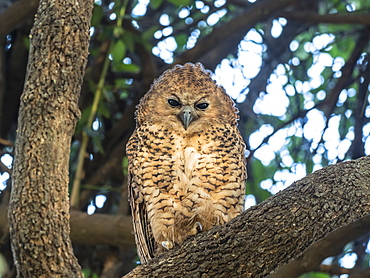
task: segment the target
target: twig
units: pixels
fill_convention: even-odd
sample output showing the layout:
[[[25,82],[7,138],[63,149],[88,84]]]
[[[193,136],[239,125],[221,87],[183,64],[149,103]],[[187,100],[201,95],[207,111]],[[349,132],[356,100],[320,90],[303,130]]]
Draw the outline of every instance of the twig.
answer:
[[[89,137],[87,131],[83,129],[82,134],[82,139],[79,153],[78,158],[78,162],[76,172],[74,178],[71,196],[71,207],[77,208],[79,204],[79,197],[80,193],[81,181],[83,177],[83,169]],[[93,102],[89,116],[87,121],[86,128],[90,129],[97,111],[98,105],[100,100],[104,85],[109,65],[110,60],[109,59],[109,55],[111,51],[111,45],[107,54],[104,63],[102,71],[95,94]]]
[[[7,146],[14,147],[13,141],[12,143],[11,141],[1,138],[0,138],[0,144]]]
[[[3,172],[5,172],[8,173],[11,177],[12,173],[12,169],[10,169],[4,164],[0,161],[0,170]]]

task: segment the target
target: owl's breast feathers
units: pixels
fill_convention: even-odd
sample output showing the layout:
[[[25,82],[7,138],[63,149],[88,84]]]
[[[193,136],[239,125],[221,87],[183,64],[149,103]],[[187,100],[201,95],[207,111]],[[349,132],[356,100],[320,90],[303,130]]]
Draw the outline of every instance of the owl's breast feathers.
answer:
[[[245,172],[244,143],[236,128],[232,126],[220,126],[214,125],[204,128],[202,132],[190,133],[182,132],[171,130],[171,127],[155,124],[145,124],[137,129],[138,146],[135,163],[142,172],[145,182],[153,182],[157,187],[167,190],[176,185],[177,189],[186,192],[194,182],[199,187],[204,187],[205,184],[212,184],[216,188],[230,181],[245,179]],[[241,171],[234,177],[230,174]],[[205,187],[207,191],[210,188]]]
[[[129,170],[130,174],[131,194],[131,206],[138,209],[136,229],[142,230],[147,234],[152,234],[152,238],[147,238],[150,242],[146,249],[158,250],[158,242],[173,242],[180,245],[189,235],[195,234],[194,225],[199,222],[203,230],[207,230],[216,225],[224,224],[236,216],[243,210],[246,173],[246,161],[244,156],[245,146],[241,137],[236,127],[229,125],[219,126],[215,125],[204,127],[203,132],[187,133],[172,130],[168,125],[144,124],[136,129],[135,134],[130,140],[132,147],[128,148],[130,163]],[[156,251],[151,251],[149,258],[153,256]]]

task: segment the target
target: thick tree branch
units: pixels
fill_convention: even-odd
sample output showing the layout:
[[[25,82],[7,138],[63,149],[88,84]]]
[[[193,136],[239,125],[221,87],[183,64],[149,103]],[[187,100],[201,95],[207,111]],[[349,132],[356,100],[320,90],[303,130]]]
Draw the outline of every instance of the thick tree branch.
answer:
[[[285,11],[278,14],[280,17],[284,17],[288,20],[300,21],[301,22],[316,24],[322,23],[337,24],[355,24],[370,25],[370,18],[368,14],[360,14],[356,13],[344,14],[319,14],[312,12],[289,11]]]
[[[132,218],[128,216],[123,216],[103,214],[98,214],[88,215],[85,213],[77,211],[71,211],[71,237],[73,244],[110,245],[127,248],[135,248],[132,224]]]
[[[370,277],[370,267],[367,268],[363,270],[359,270],[354,273],[350,273],[352,274],[348,277],[351,278],[359,278]]]
[[[0,14],[0,39],[7,34],[13,29],[14,29],[16,25],[24,21],[24,18],[35,14],[40,0],[21,0],[16,2]]]
[[[311,174],[258,205],[251,208],[241,215],[223,226],[218,227],[189,239],[183,245],[165,253],[138,267],[124,277],[183,277],[184,273],[191,277],[263,277],[274,272],[301,255],[316,242],[324,238],[334,231],[350,224],[370,213],[370,172],[369,168],[370,157],[365,157],[360,159],[326,167]]]
[[[71,211],[70,226],[71,224],[71,239],[74,245],[82,244],[93,245],[109,245],[126,248],[134,248],[135,246],[132,225],[132,220],[131,216],[125,216],[102,214],[97,214],[89,215],[83,212],[77,211]],[[8,210],[5,205],[0,205],[0,239],[7,235],[1,234],[8,229],[8,220],[7,216]]]

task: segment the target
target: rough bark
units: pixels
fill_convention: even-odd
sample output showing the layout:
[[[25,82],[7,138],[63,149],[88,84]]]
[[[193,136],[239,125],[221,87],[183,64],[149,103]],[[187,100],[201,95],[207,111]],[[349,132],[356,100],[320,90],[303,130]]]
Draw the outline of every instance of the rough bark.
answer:
[[[289,263],[281,267],[274,273],[268,276],[268,278],[274,278],[297,277],[305,273],[313,270],[317,268],[325,258],[339,255],[347,243],[353,241],[370,232],[370,214],[346,226],[340,228],[331,233],[326,237],[316,242],[312,245],[301,255]],[[357,272],[361,269],[353,270]],[[368,276],[360,276],[364,278]],[[330,273],[327,270],[326,273]]]
[[[224,226],[218,226],[206,233],[201,234],[189,239],[181,246],[167,252],[162,255],[135,269],[124,277],[184,277],[184,273],[188,277],[265,277],[300,256],[311,246],[316,242],[323,239],[341,227],[347,226],[370,213],[370,156],[326,167],[309,175],[260,204],[251,208]]]
[[[89,29],[93,1],[51,0],[42,0],[39,6],[34,26],[31,32],[31,44],[24,90],[21,100],[18,122],[18,129],[12,188],[9,210],[9,217],[11,244],[18,277],[82,277],[81,270],[73,254],[69,234],[68,167],[71,138],[80,113],[77,104],[88,55]]]

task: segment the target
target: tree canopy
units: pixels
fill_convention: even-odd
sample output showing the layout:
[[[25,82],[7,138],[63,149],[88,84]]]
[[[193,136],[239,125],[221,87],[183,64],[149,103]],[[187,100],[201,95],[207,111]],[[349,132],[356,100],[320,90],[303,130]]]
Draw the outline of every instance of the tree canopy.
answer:
[[[127,159],[125,153],[125,145],[135,126],[134,111],[139,99],[146,93],[154,79],[165,70],[176,64],[200,62],[214,73],[213,77],[235,99],[240,115],[239,126],[248,148],[248,175],[246,201],[248,206],[258,204],[308,174],[328,165],[370,154],[370,99],[369,94],[370,70],[369,57],[370,43],[370,2],[366,0],[258,0],[254,1],[232,0],[158,0],[122,1],[96,0],[91,21],[90,38],[90,53],[79,101],[82,114],[72,139],[70,165],[71,225],[74,250],[86,277],[117,277],[130,271],[136,264],[137,259],[132,235],[127,198]],[[0,57],[0,226],[6,227],[5,211],[9,202],[20,98],[24,85],[29,47],[29,33],[39,1],[10,0],[0,3],[0,38],[2,47]],[[347,243],[341,251],[325,260],[323,264],[306,271],[321,271],[303,277],[324,277],[365,271],[369,266],[369,236],[363,236]],[[1,229],[0,254],[6,263],[0,263],[0,272],[14,273],[8,233]]]

